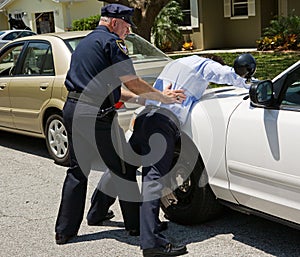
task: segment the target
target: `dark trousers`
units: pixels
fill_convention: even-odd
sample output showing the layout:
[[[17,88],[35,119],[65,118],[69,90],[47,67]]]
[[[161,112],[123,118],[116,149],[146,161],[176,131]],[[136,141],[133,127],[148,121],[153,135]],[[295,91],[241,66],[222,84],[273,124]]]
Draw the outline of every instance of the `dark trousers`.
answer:
[[[169,179],[164,180],[165,175],[167,175],[172,166],[174,156],[174,152],[176,144],[180,138],[180,131],[178,119],[169,111],[165,109],[162,113],[160,110],[150,110],[146,108],[136,120],[133,134],[131,140],[132,146],[144,156],[142,163],[143,167],[142,172],[142,179],[143,183],[142,188],[142,195],[143,199],[140,210],[140,233],[141,247],[142,249],[153,248],[164,246],[169,243],[169,240],[165,238],[165,236],[159,232],[158,226],[160,222],[159,220],[160,200],[164,189]],[[163,148],[164,152],[160,158],[155,153],[159,152]],[[154,134],[162,136],[150,139]],[[149,157],[151,151],[155,154]],[[152,144],[152,150],[149,144]],[[153,159],[153,163],[151,163],[151,158]]]
[[[114,202],[116,196],[121,196],[120,187],[112,177],[112,173],[126,181],[130,181],[132,186],[131,191],[135,193],[138,199],[139,189],[136,180],[136,168],[126,163],[125,166],[128,171],[124,174],[122,173],[121,160],[113,145],[112,122],[115,113],[111,113],[103,118],[98,115],[98,108],[77,101],[72,99],[68,99],[64,107],[63,115],[65,124],[68,134],[68,138],[70,146],[70,155],[71,159],[69,168],[66,175],[62,191],[62,196],[55,228],[56,233],[71,235],[77,234],[83,218],[87,188],[88,176],[90,172],[92,162],[100,157],[111,171],[106,171],[98,184],[106,188],[105,193],[97,189],[93,193],[91,206],[87,216],[89,223],[96,223],[105,216],[109,208]],[[119,200],[126,230],[127,229],[139,229],[139,202],[135,202],[123,200]],[[125,139],[123,130],[117,125],[114,129],[118,129],[120,134],[122,143],[125,144]]]

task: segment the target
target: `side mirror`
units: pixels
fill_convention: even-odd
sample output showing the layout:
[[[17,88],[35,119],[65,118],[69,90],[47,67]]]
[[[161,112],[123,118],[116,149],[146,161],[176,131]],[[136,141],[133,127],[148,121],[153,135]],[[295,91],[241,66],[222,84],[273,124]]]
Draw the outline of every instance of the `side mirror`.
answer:
[[[262,107],[270,107],[273,105],[274,101],[274,96],[273,85],[272,81],[268,80],[264,80],[266,81],[262,81],[257,84],[253,84],[250,88],[250,91],[249,91],[251,102],[253,106]]]

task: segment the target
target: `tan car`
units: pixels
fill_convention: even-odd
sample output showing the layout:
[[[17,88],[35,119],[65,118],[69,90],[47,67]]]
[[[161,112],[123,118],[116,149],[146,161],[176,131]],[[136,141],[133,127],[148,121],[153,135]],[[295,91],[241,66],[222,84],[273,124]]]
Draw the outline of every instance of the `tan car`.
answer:
[[[64,84],[65,77],[69,66],[71,55],[74,50],[82,38],[86,36],[90,31],[79,31],[77,32],[65,32],[32,36],[15,40],[3,47],[0,52],[0,129],[32,136],[45,138],[47,147],[51,156],[57,164],[66,165],[68,161],[68,143],[67,136],[62,117],[62,110],[67,94]],[[166,55],[136,34],[130,34],[125,40],[138,75],[139,75],[151,84],[155,79],[163,68],[170,60]],[[121,126],[125,129],[127,128],[132,114],[137,105],[131,104],[125,104],[119,111],[119,119]]]

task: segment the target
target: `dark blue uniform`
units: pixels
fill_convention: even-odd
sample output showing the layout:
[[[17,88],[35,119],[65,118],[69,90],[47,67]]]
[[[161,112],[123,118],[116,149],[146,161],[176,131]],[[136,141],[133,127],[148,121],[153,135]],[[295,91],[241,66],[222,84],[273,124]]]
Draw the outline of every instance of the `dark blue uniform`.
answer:
[[[159,221],[160,199],[163,194],[162,191],[166,185],[169,185],[170,181],[163,181],[163,177],[169,172],[172,167],[175,148],[180,139],[180,124],[178,118],[170,111],[166,109],[153,106],[146,106],[145,110],[138,116],[135,122],[133,135],[130,140],[130,142],[134,150],[142,156],[147,156],[152,151],[158,151],[157,147],[161,148],[163,143],[160,138],[154,139],[152,138],[153,149],[150,148],[149,144],[151,136],[158,134],[164,137],[166,141],[166,148],[164,154],[156,163],[146,164],[142,161],[143,168],[142,173],[142,182],[143,180],[142,193],[143,197],[140,212],[140,232],[141,248],[144,249],[164,247],[171,242],[161,233],[159,228],[160,220]]]
[[[120,177],[130,181],[136,182],[135,168],[125,162],[125,166],[128,170],[127,174],[122,173],[121,161],[113,145],[112,138],[112,131],[119,130],[120,141],[125,144],[124,132],[118,125],[112,129],[113,119],[116,113],[112,107],[120,98],[121,82],[118,77],[129,74],[135,75],[134,69],[123,42],[116,34],[112,33],[104,26],[99,26],[80,42],[72,56],[70,68],[67,74],[65,85],[70,92],[63,111],[64,122],[67,130],[70,147],[70,165],[64,182],[61,202],[55,228],[56,233],[67,235],[76,235],[78,231],[83,218],[87,187],[87,178],[90,172],[91,164],[95,158],[102,158],[109,169]],[[104,217],[118,194],[118,187],[111,179],[110,173],[106,172],[101,180],[101,184],[111,189],[115,194],[110,196],[96,189],[93,195],[91,207],[88,214],[88,224],[95,224]],[[139,203],[120,200],[120,203],[126,230],[139,229]],[[138,185],[134,183],[136,192],[138,194]]]

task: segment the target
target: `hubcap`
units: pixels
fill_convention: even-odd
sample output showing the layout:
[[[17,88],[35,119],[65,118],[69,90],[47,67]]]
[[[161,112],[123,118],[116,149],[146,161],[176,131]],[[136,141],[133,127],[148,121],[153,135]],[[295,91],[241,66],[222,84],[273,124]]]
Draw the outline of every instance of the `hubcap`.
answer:
[[[50,124],[48,134],[48,139],[50,148],[54,155],[59,158],[62,158],[66,156],[68,147],[67,134],[66,130],[62,122],[58,120],[52,120]]]

